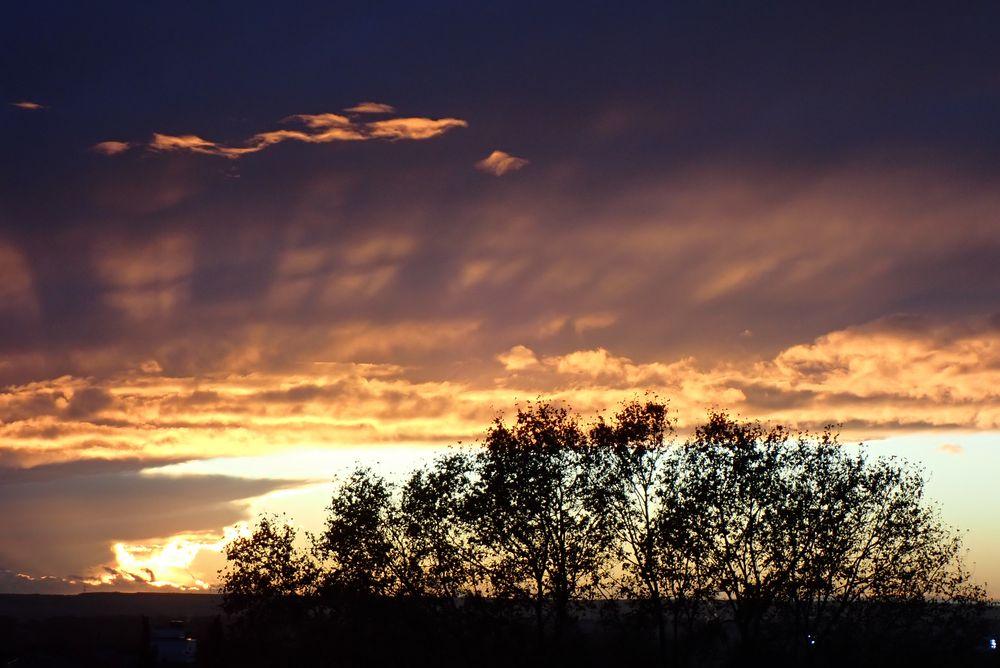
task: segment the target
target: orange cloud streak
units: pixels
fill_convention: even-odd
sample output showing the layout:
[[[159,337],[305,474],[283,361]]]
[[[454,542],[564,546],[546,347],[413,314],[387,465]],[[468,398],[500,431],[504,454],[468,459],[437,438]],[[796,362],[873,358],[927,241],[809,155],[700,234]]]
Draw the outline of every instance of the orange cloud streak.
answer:
[[[304,126],[306,130],[282,129],[259,133],[250,138],[243,146],[229,146],[194,135],[174,135],[155,133],[145,146],[151,151],[170,152],[178,151],[236,159],[286,141],[297,141],[307,143],[323,143],[379,139],[396,140],[424,140],[437,137],[453,129],[468,127],[467,121],[453,118],[434,119],[422,117],[400,117],[367,122],[360,122],[339,114],[324,113],[320,114],[297,114],[285,118],[282,122],[297,122]],[[105,141],[95,145],[91,150],[106,155],[118,155],[135,144],[116,141]],[[359,113],[389,113],[393,111],[392,106],[376,103],[363,103],[347,110]]]

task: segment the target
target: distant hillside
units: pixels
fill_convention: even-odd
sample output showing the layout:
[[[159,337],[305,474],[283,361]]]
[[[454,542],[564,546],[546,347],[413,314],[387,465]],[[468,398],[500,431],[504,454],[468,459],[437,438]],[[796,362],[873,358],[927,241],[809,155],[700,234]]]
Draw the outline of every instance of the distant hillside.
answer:
[[[38,619],[73,616],[78,617],[120,616],[145,615],[151,617],[170,617],[185,618],[211,616],[219,613],[220,595],[193,593],[109,593],[104,592],[64,595],[0,594],[0,617],[10,617],[22,619]]]

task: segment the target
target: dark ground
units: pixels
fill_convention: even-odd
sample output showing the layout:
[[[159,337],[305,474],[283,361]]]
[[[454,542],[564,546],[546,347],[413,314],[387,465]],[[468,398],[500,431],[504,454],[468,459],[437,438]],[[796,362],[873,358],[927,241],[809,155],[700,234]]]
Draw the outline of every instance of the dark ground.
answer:
[[[547,648],[539,651],[533,630],[494,611],[465,611],[450,618],[419,607],[382,602],[353,608],[349,615],[335,615],[336,621],[285,617],[239,624],[223,616],[218,607],[222,597],[210,594],[133,594],[97,593],[74,595],[0,595],[0,667],[137,667],[156,665],[148,651],[149,629],[167,626],[172,620],[181,620],[188,635],[198,640],[198,666],[288,666],[311,665],[350,666],[387,665],[433,666],[570,665],[574,667],[632,665],[639,666],[672,665],[673,651],[661,658],[649,627],[619,612],[606,619],[596,608],[577,616],[581,619],[559,642],[549,639]],[[928,645],[919,634],[866,632],[848,652],[801,657],[792,663],[768,660],[766,665],[843,666],[1000,666],[1000,653],[985,650],[987,638],[1000,632],[1000,610],[993,608],[970,638],[982,637],[982,646],[945,650],[938,641]],[[723,624],[708,627],[689,647],[685,666],[751,665],[757,662],[736,656],[732,650],[732,631]]]

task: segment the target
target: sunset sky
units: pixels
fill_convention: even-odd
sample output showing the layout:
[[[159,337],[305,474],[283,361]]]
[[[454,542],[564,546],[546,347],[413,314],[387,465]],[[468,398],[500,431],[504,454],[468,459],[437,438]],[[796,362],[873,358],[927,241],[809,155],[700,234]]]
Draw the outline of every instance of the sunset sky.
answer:
[[[286,4],[33,2],[7,7],[0,28],[0,506],[0,593],[205,588],[213,584],[222,544],[259,511],[285,512],[305,529],[319,526],[333,476],[359,460],[397,474],[457,441],[475,441],[495,413],[534,398],[566,400],[586,416],[650,390],[671,403],[683,434],[713,407],[813,430],[834,422],[847,442],[865,441],[874,455],[899,455],[923,466],[946,521],[964,531],[975,578],[1000,597],[1000,4],[877,4],[876,8],[837,3],[340,3]]]

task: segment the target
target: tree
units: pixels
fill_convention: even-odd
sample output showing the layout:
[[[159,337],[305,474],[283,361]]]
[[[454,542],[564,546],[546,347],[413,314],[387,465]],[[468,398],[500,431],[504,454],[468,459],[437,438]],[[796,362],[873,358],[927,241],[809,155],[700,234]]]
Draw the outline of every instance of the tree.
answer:
[[[680,505],[697,509],[698,522],[693,523],[702,564],[714,590],[728,602],[747,651],[756,651],[767,617],[779,612],[791,632],[793,652],[832,633],[849,614],[879,609],[890,603],[896,615],[903,604],[933,600],[972,600],[982,591],[968,585],[968,574],[960,567],[961,541],[941,521],[936,508],[925,502],[923,476],[897,460],[869,460],[864,451],[851,455],[830,431],[817,436],[792,433],[784,427],[767,427],[757,422],[739,422],[722,413],[712,413],[685,448],[677,490]]]
[[[306,553],[296,546],[297,530],[283,518],[272,515],[262,515],[249,534],[239,536],[225,546],[226,566],[219,572],[223,599],[223,608],[227,613],[272,615],[277,612],[298,609],[299,600],[311,593],[316,577],[315,565]]]
[[[588,452],[590,475],[589,500],[594,512],[606,512],[617,549],[615,555],[621,566],[616,594],[624,599],[637,600],[646,604],[655,621],[661,654],[665,653],[664,607],[678,602],[686,593],[686,582],[675,570],[676,552],[669,549],[674,543],[663,540],[674,507],[664,508],[661,478],[674,470],[669,440],[675,430],[665,403],[649,400],[643,403],[636,401],[625,403],[610,421],[600,416],[589,432],[590,445]]]
[[[778,556],[791,574],[785,602],[799,638],[823,639],[835,633],[840,624],[862,613],[892,609],[892,616],[942,602],[974,603],[985,599],[983,589],[971,584],[961,561],[963,550],[960,537],[941,521],[938,509],[926,501],[922,471],[895,459],[870,459],[863,449],[851,456],[838,442],[835,434],[827,432],[816,438],[799,437],[787,460],[787,502],[783,508],[783,549]],[[964,607],[951,605],[950,611]]]
[[[786,590],[791,572],[776,558],[775,547],[780,544],[780,517],[785,499],[781,473],[789,433],[783,427],[766,427],[758,423],[740,423],[721,413],[713,413],[706,424],[697,428],[694,437],[686,444],[675,491],[677,503],[687,517],[699,516],[691,526],[700,551],[699,566],[710,580],[712,590],[727,601],[745,646],[752,650],[759,635],[761,623]]]
[[[470,477],[471,463],[466,455],[456,454],[437,459],[429,466],[413,471],[401,486],[393,485],[367,468],[358,468],[336,488],[328,510],[325,529],[315,542],[315,552],[324,566],[322,582],[325,590],[331,594],[369,597],[406,596],[426,600],[452,599],[474,590],[473,550],[463,518],[471,487]]]
[[[290,647],[312,647],[314,660],[327,661],[331,631],[351,641],[337,650],[341,660],[360,664],[409,656],[421,642],[430,665],[450,656],[470,663],[493,631],[503,653],[522,646],[516,632],[489,615],[532,611],[540,649],[551,627],[556,639],[564,636],[574,602],[608,594],[637,602],[655,615],[663,657],[666,620],[672,620],[676,664],[686,653],[697,622],[733,621],[739,630],[744,663],[767,651],[772,662],[802,665],[817,650],[830,659],[858,659],[856,647],[867,639],[881,647],[890,633],[919,634],[921,659],[955,648],[956,639],[967,639],[985,595],[962,565],[962,543],[925,496],[923,472],[895,459],[870,457],[864,449],[843,446],[831,430],[815,435],[711,413],[682,447],[672,443],[673,425],[665,404],[651,399],[626,403],[611,419],[600,418],[587,430],[567,408],[539,402],[519,409],[512,423],[494,419],[480,448],[443,456],[394,485],[365,467],[355,470],[335,487],[323,532],[314,538],[312,554],[297,548],[295,528],[269,515],[226,547],[227,566],[221,573],[225,607],[258,632],[244,637],[243,653],[269,663],[288,663]],[[587,647],[561,644],[562,658],[586,655]],[[454,603],[469,597],[491,598],[498,603],[465,607]],[[637,643],[637,659],[648,649]]]
[[[696,623],[708,604],[715,600],[716,592],[703,559],[705,549],[704,536],[698,527],[705,513],[701,505],[702,497],[685,497],[683,491],[685,472],[683,450],[672,449],[662,458],[655,486],[657,509],[653,517],[652,538],[654,559],[652,566],[658,582],[663,606],[670,615],[673,633],[674,663],[680,665],[689,648],[689,640],[680,636],[682,627],[689,638],[693,633]]]
[[[470,540],[467,509],[472,489],[473,460],[466,453],[455,453],[437,459],[431,465],[414,471],[402,487],[399,509],[402,525],[398,538],[398,549],[407,555],[404,572],[411,591],[431,600],[454,602],[459,596],[480,595],[481,560],[477,546]]]
[[[497,417],[487,434],[482,448],[474,455],[475,487],[470,498],[471,524],[476,544],[485,551],[492,591],[498,596],[532,601],[539,642],[544,638],[546,603],[551,603],[555,632],[559,636],[568,621],[570,601],[595,593],[607,569],[612,539],[606,519],[588,503],[586,440],[576,418],[563,408],[543,403],[519,409],[513,424],[509,426]]]
[[[322,565],[321,588],[326,597],[335,599],[384,596],[397,593],[403,585],[403,563],[406,559],[398,552],[399,514],[393,504],[393,487],[383,478],[373,473],[370,468],[359,467],[337,486],[328,507],[325,528],[314,542],[314,552]]]

